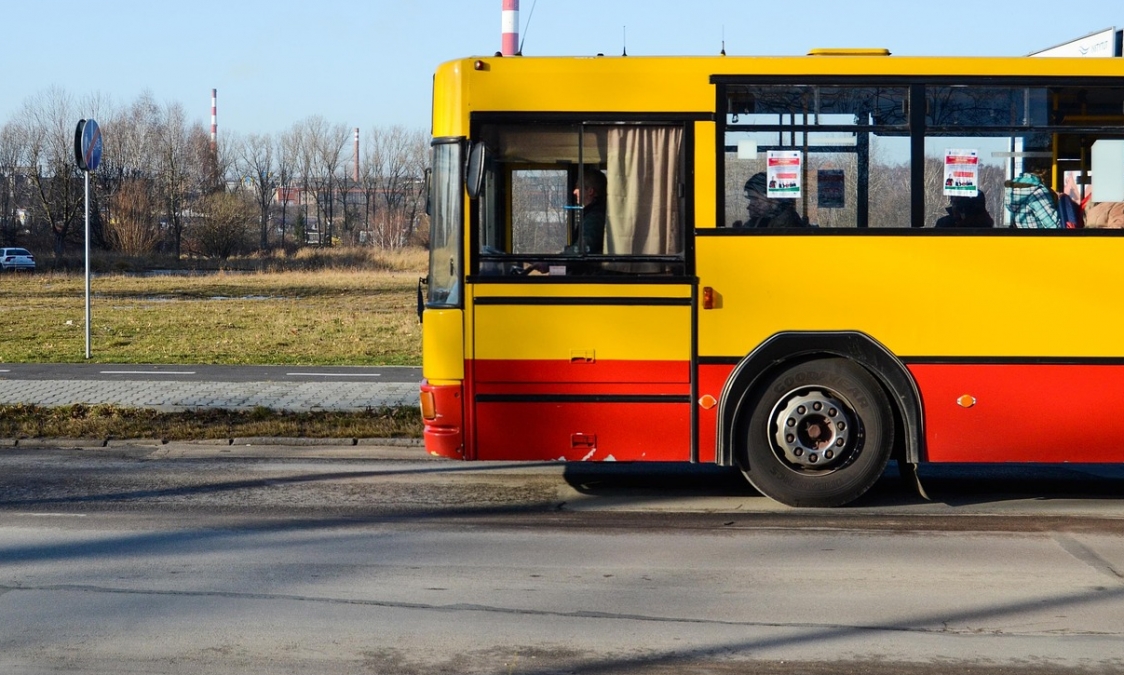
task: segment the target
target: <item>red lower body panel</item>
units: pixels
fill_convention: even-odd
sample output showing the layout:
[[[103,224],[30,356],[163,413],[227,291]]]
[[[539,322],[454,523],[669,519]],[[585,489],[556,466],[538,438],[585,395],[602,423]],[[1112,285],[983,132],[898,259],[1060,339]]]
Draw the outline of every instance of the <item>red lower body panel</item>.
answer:
[[[449,414],[438,424],[426,423],[426,448],[437,455],[479,459],[597,461],[689,461],[691,405],[699,408],[698,431],[699,462],[715,461],[718,405],[707,406],[708,396],[718,402],[732,365],[700,366],[697,401],[690,401],[689,366],[684,363],[589,363],[492,361],[474,364],[478,379],[466,383],[465,395],[474,414],[464,421]],[[1124,403],[1124,365],[987,364],[909,364],[921,395],[925,434],[923,461],[964,462],[1116,463],[1124,461],[1124,432],[1114,419],[1118,408]],[[462,404],[460,388],[439,394],[438,410],[460,411]],[[462,438],[473,439],[466,452]]]
[[[576,359],[572,361],[476,361],[471,366],[476,378],[472,387],[476,459],[584,461],[689,461],[691,447],[689,362],[602,361]]]
[[[1111,463],[1124,461],[1124,424],[1114,418],[1124,406],[1124,366],[1115,365],[951,364],[916,364],[908,366],[921,392],[925,423],[926,459],[933,462],[974,462]]]
[[[653,403],[609,402],[481,402],[477,404],[476,432],[478,443],[477,459],[577,461],[688,461],[690,457],[690,404],[686,402]]]

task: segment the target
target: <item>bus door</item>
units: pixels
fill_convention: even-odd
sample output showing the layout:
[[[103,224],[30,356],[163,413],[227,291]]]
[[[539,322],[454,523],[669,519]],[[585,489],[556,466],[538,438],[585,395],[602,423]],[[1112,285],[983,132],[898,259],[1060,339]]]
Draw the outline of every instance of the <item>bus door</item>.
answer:
[[[470,441],[477,459],[529,459],[579,461],[686,461],[692,458],[692,391],[696,284],[686,268],[683,125],[483,125],[480,131],[489,156],[472,210],[471,272],[466,285],[470,326],[466,370]]]

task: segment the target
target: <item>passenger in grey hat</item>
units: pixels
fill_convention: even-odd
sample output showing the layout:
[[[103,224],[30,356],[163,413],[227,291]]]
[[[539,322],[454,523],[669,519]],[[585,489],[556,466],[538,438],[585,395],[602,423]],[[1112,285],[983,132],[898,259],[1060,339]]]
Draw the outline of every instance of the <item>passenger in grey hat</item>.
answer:
[[[743,221],[736,221],[732,226],[757,228],[768,227],[803,227],[808,225],[795,209],[795,200],[790,199],[772,198],[767,197],[766,174],[760,171],[745,182],[744,190],[747,201],[747,219]]]

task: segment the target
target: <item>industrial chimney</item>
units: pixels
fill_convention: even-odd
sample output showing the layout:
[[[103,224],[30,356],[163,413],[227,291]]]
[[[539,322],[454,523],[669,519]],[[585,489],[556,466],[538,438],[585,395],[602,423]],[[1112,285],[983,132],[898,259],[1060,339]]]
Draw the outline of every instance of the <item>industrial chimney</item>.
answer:
[[[355,128],[354,133],[354,182],[358,185],[360,178],[360,132],[359,128]]]
[[[519,50],[519,38],[518,31],[519,21],[518,17],[519,9],[519,0],[503,0],[502,9],[502,54],[505,56],[512,56],[518,54]]]
[[[212,149],[217,148],[217,89],[212,89],[211,114],[211,145]]]

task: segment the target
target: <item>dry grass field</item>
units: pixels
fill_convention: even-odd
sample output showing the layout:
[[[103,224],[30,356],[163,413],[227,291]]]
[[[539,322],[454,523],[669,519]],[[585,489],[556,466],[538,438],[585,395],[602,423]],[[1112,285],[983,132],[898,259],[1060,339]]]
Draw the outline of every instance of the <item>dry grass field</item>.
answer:
[[[107,272],[93,274],[91,285],[91,361],[96,363],[151,364],[407,365],[420,364],[420,327],[416,313],[416,283],[425,270],[425,251],[383,253],[364,249],[333,252],[318,251],[288,260],[249,261],[216,271],[133,274]],[[85,361],[85,281],[83,273],[0,274],[0,363],[60,363]]]

